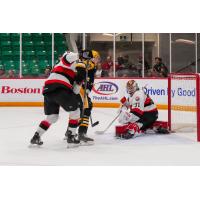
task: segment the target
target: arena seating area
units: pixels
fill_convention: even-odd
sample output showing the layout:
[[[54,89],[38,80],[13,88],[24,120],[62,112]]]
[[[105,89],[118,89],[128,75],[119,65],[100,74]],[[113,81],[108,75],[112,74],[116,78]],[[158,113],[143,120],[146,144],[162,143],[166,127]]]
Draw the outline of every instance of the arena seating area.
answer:
[[[23,71],[22,73],[24,76],[29,75],[37,76],[41,73],[43,73],[46,66],[52,66],[52,35],[49,33],[23,33],[22,36],[22,67]],[[0,68],[4,68],[6,70],[12,69],[19,72],[20,58],[20,34],[16,33],[0,33]],[[67,48],[66,40],[64,34],[60,33],[54,33],[54,63],[58,61],[59,55],[62,55]]]

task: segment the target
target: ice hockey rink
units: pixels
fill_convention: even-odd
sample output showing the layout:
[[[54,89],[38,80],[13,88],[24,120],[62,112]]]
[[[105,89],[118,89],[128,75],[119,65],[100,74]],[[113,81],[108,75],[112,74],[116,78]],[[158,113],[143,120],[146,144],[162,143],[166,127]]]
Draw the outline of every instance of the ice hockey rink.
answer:
[[[183,133],[174,133],[167,135],[158,135],[154,134],[142,136],[133,139],[127,140],[116,139],[114,136],[114,124],[104,135],[96,135],[95,131],[100,130],[104,130],[107,125],[113,120],[117,113],[117,109],[105,108],[95,108],[92,113],[93,121],[99,120],[99,125],[93,128],[89,127],[88,135],[95,139],[95,144],[92,146],[81,146],[77,148],[67,149],[66,146],[66,141],[63,140],[67,125],[68,114],[61,110],[60,114],[60,118],[58,122],[52,126],[50,130],[43,136],[44,145],[39,148],[29,148],[29,142],[35,131],[39,123],[44,117],[42,107],[1,107],[0,126],[0,165],[38,165],[42,166],[79,165],[114,165],[119,166],[126,165],[200,165],[200,143],[196,142],[196,134],[187,131]],[[160,111],[160,119],[166,119],[166,111]]]

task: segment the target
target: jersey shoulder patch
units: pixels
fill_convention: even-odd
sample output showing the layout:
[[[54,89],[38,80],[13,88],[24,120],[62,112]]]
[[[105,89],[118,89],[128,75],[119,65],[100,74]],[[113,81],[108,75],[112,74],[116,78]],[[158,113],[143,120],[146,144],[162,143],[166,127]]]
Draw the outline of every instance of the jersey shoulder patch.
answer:
[[[140,99],[139,95],[138,97],[137,95],[135,98],[136,101],[139,101]]]
[[[134,101],[140,101],[144,99],[144,92],[141,90],[139,90],[135,92],[133,96]]]

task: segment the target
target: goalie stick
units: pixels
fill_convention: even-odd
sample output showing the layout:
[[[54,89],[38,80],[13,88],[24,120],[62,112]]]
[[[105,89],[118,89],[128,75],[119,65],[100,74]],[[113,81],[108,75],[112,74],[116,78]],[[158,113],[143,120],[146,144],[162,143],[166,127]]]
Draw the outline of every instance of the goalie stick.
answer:
[[[94,133],[99,134],[104,134],[111,126],[116,120],[118,118],[121,113],[120,111],[118,114],[110,123],[106,128],[105,130],[101,131],[97,131]]]

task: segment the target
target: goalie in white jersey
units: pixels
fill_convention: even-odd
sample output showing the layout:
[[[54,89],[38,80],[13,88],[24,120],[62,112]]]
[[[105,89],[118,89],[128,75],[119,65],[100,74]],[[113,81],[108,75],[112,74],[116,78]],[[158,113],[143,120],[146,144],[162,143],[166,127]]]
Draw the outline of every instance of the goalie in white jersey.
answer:
[[[146,94],[143,90],[139,88],[137,83],[133,80],[129,80],[126,85],[127,93],[128,93],[128,97],[123,97],[121,100],[122,106],[120,110],[119,121],[120,124],[123,124],[123,126],[116,126],[116,136],[119,136],[123,138],[128,139],[132,138],[134,135],[138,134],[143,133],[149,128],[153,127],[153,125],[156,121],[158,117],[158,111],[156,106],[153,101],[148,94]]]

